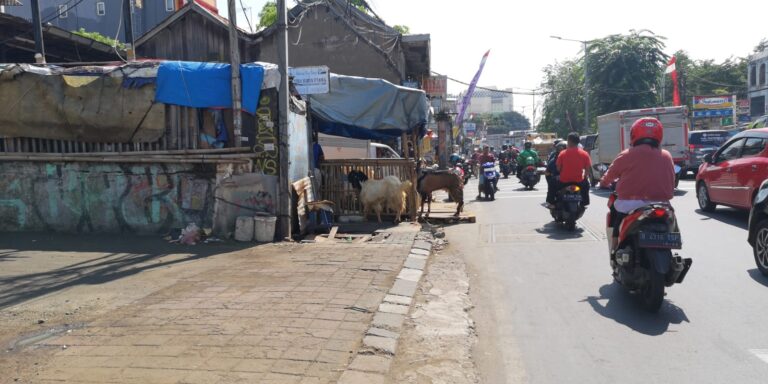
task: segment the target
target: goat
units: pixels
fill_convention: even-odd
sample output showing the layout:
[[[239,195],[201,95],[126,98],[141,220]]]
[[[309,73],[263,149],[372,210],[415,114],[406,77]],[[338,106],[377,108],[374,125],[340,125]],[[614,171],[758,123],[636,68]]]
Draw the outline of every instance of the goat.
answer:
[[[395,212],[395,223],[399,222],[402,214],[405,208],[407,193],[412,187],[412,183],[408,181],[402,182],[395,176],[389,176],[380,180],[368,180],[368,176],[361,171],[353,170],[348,175],[348,180],[352,185],[360,194],[360,200],[363,205],[363,215],[366,216],[372,210],[376,213],[378,221],[381,224],[381,214],[382,210],[388,208]]]
[[[450,171],[425,171],[419,177],[417,183],[417,190],[421,199],[420,217],[423,214],[425,201],[428,206],[427,218],[431,212],[431,195],[434,191],[441,190],[446,190],[453,201],[457,202],[457,209],[454,216],[458,217],[462,211],[464,203],[463,196],[463,183],[460,177]]]

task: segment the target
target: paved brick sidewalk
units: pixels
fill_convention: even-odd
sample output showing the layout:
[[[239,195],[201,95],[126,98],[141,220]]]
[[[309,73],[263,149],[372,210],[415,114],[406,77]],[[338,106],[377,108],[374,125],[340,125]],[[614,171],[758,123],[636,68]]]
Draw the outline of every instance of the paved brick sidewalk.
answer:
[[[35,345],[43,353],[53,353],[49,360],[28,377],[20,377],[18,382],[51,383],[55,382],[84,383],[335,383],[360,349],[365,332],[369,328],[373,315],[392,285],[410,250],[419,226],[402,226],[381,243],[336,243],[264,245],[205,260],[206,268],[163,289],[88,323],[85,327]]]

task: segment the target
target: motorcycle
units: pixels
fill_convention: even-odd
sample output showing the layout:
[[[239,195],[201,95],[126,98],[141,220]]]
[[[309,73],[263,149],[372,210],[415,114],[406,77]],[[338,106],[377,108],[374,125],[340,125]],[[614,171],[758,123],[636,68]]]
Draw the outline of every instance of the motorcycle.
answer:
[[[512,171],[512,165],[511,167],[510,159],[506,158],[500,161],[500,166],[501,172],[506,180],[507,179],[509,175]]]
[[[463,180],[465,186],[469,181],[472,176],[472,169],[473,167],[467,161],[463,161],[459,164],[463,172]]]
[[[631,292],[638,293],[643,307],[650,312],[657,312],[662,304],[666,287],[682,283],[692,264],[692,259],[682,257],[671,252],[682,248],[682,242],[673,207],[668,204],[657,203],[642,207],[633,211],[621,221],[618,243],[615,247],[612,243],[613,230],[609,212],[607,223],[607,231],[609,242],[609,250],[616,249],[611,258],[611,266],[615,280]],[[609,197],[609,206],[613,211],[613,205],[618,196],[614,193]]]
[[[521,173],[520,182],[524,185],[526,189],[531,190],[533,189],[535,185],[539,183],[541,178],[541,174],[543,170],[533,165],[529,165],[522,169]]]
[[[582,202],[581,187],[574,185],[568,185],[557,192],[554,207],[549,210],[555,222],[564,224],[569,231],[575,230],[576,226],[576,221],[582,217],[585,211],[585,207]]]
[[[485,195],[485,198],[491,200],[491,201],[495,200],[495,188],[494,181],[498,178],[498,173],[496,170],[494,162],[487,162],[482,164],[482,172],[483,170],[484,181],[482,190]]]

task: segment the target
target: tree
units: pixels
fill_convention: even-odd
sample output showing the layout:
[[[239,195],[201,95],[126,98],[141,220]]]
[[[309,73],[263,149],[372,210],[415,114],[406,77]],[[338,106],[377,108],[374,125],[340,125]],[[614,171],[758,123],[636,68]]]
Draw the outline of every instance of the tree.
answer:
[[[754,49],[753,53],[760,53],[768,49],[768,40],[767,38],[763,38]]]
[[[612,35],[592,41],[588,45],[588,55],[590,103],[590,130],[594,129],[596,116],[620,110],[649,107],[657,105],[656,86],[668,57],[663,52],[664,38],[645,30],[641,31],[632,31],[625,35]],[[580,131],[584,125],[584,66],[583,58],[579,60],[571,60],[549,66],[544,69],[545,79],[542,85],[542,91],[545,95],[542,120],[540,126],[543,131],[557,132],[561,136],[572,130]]]
[[[679,51],[674,54],[676,61],[676,68],[678,72],[679,83],[682,103],[690,105],[692,101],[691,95],[728,95],[735,94],[740,98],[746,97],[747,71],[748,61],[744,58],[729,58],[720,63],[710,59],[702,60],[692,60],[685,51]],[[660,105],[672,105],[672,85],[669,75],[666,75],[665,86],[665,96]]]
[[[665,46],[663,37],[658,36],[647,30],[637,31],[632,30],[628,35],[613,35],[594,41],[589,45],[590,99],[596,113],[592,114],[589,122],[591,127],[597,115],[622,110],[651,107],[657,105],[656,86],[658,80],[668,59],[667,55],[662,52]]]
[[[267,1],[264,5],[258,15],[260,20],[259,25],[260,28],[266,28],[274,24],[277,20],[277,6],[276,1]]]
[[[393,28],[394,29],[399,33],[402,35],[407,35],[410,33],[410,29],[408,26],[404,25],[394,25]]]
[[[487,129],[487,134],[506,134],[510,131],[517,130],[529,130],[531,125],[527,117],[515,111],[493,114],[479,114],[474,117],[474,121],[483,121]]]

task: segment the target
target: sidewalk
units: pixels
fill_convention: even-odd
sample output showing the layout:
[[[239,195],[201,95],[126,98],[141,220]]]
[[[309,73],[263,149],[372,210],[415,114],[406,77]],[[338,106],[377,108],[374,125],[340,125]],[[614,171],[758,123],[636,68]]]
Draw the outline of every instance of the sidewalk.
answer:
[[[175,282],[85,321],[83,325],[21,348],[5,351],[0,363],[0,382],[33,383],[336,383],[363,345],[363,340],[376,312],[401,270],[419,229],[419,225],[404,225],[393,229],[386,239],[361,243],[276,244],[259,246],[229,253],[213,255],[174,265]],[[152,270],[126,276],[132,283],[114,280],[87,288],[118,296],[111,288],[156,284],[161,271]],[[15,303],[10,307],[0,309],[0,313],[17,310],[25,303]],[[45,323],[44,327],[61,328],[64,324]],[[0,276],[0,286],[9,279]],[[64,291],[48,295],[66,295]]]

